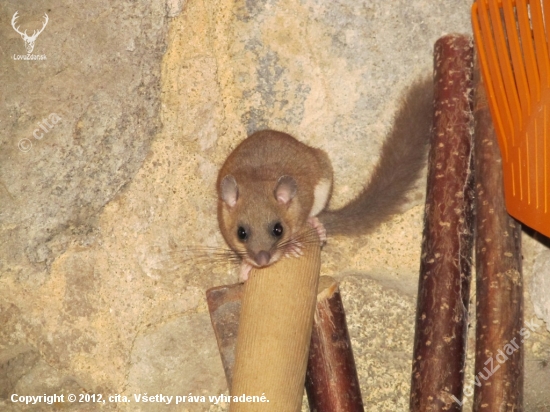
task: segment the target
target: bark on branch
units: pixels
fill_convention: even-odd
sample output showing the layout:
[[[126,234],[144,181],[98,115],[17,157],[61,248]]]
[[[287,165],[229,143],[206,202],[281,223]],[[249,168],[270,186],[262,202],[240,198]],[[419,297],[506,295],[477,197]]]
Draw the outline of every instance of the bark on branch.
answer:
[[[410,405],[411,411],[459,411],[462,397],[468,317],[468,307],[471,272],[472,232],[473,223],[472,200],[473,194],[471,160],[473,46],[470,36],[450,35],[438,40],[435,45],[434,58],[434,130],[428,163],[428,181],[416,318]]]

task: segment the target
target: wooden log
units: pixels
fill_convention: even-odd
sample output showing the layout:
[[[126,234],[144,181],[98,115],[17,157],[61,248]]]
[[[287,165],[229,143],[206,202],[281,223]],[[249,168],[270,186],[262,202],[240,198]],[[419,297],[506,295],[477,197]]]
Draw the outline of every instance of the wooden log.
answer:
[[[313,325],[306,379],[306,390],[311,411],[320,412],[347,411],[352,412],[364,410],[343,306],[337,283],[332,277],[322,276],[319,280],[316,309]],[[242,298],[244,290],[244,284],[235,284],[209,289],[206,293],[211,318],[228,384],[231,387],[234,354],[237,337]]]
[[[523,324],[523,294],[521,244],[521,225],[506,213],[503,187],[502,160],[489,110],[486,96],[479,70],[475,71],[475,124],[476,224],[476,340],[474,411],[523,411],[523,341],[521,328]]]
[[[237,340],[234,373],[230,391],[231,397],[230,412],[268,411],[300,411],[302,402],[307,362],[316,298],[320,266],[320,245],[308,245],[299,259],[283,259],[276,264],[260,270],[253,269],[250,278],[245,284]],[[243,394],[245,402],[235,402],[236,398],[243,399]],[[252,398],[245,398],[254,396],[258,397],[258,403]],[[267,403],[260,400],[267,399]]]
[[[332,278],[323,276],[320,281],[313,327],[306,378],[306,390],[311,412],[332,412],[336,411],[355,412],[363,412],[364,410],[358,378],[345,316],[345,312],[337,282]]]
[[[419,283],[412,371],[410,411],[460,411],[461,407],[454,399],[462,400],[468,317],[469,292],[471,273],[472,230],[473,224],[472,199],[473,195],[471,157],[473,47],[471,38],[463,35],[448,35],[438,40],[435,45],[434,56],[434,130],[429,157],[427,192]]]
[[[239,321],[241,309],[241,302],[244,292],[244,284],[240,283],[238,284],[221,286],[209,289],[206,293],[208,306],[212,324],[216,338],[228,387],[231,387],[235,357],[235,348],[237,340]]]

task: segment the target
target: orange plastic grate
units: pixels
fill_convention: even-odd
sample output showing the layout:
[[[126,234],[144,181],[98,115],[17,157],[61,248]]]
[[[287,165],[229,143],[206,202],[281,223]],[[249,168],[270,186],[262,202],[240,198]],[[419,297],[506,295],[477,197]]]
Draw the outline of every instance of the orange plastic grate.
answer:
[[[550,0],[527,1],[523,0],[477,0],[472,6],[472,21],[475,41],[492,117],[502,155],[505,194],[507,211],[515,218],[550,238],[550,179],[549,126],[548,122],[550,99],[550,59],[549,55],[550,31]]]

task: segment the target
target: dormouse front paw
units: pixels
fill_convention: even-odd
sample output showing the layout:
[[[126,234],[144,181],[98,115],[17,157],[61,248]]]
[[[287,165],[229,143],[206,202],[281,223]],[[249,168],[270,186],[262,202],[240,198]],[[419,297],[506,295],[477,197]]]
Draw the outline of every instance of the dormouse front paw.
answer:
[[[286,257],[299,257],[303,255],[302,247],[303,247],[302,243],[297,241],[292,243],[288,246],[286,251],[284,255]]]
[[[317,232],[322,245],[326,243],[327,239],[327,235],[326,230],[324,226],[319,220],[316,216],[308,218],[308,222]]]
[[[243,283],[247,281],[251,270],[252,270],[252,265],[243,260],[240,267],[239,280]]]

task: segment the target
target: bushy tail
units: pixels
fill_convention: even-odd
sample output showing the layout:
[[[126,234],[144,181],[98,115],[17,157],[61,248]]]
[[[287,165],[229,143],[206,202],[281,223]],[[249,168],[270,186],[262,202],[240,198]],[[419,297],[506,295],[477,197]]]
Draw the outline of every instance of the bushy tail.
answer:
[[[329,236],[340,235],[355,235],[364,234],[372,230],[398,212],[407,199],[406,194],[418,178],[425,164],[425,159],[432,128],[433,114],[433,83],[431,78],[415,82],[406,92],[394,120],[392,129],[382,147],[380,159],[372,174],[369,184],[365,186],[361,194],[348,204],[340,209],[322,212],[318,217],[325,227]]]

